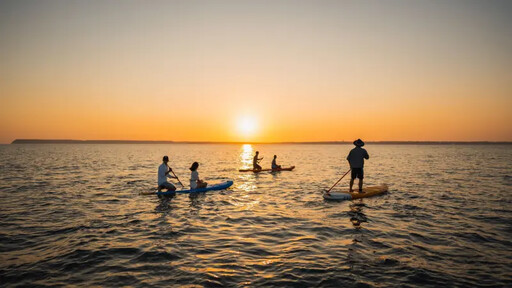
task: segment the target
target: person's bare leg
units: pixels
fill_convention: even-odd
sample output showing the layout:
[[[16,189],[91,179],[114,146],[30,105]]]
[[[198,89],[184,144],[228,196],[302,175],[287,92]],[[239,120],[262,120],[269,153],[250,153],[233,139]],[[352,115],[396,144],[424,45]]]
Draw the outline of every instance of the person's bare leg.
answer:
[[[362,193],[363,189],[362,191],[363,183],[363,179],[359,179],[359,192]]]
[[[352,178],[351,177],[350,184],[349,192],[353,192],[353,188],[352,190],[353,187],[354,179]]]

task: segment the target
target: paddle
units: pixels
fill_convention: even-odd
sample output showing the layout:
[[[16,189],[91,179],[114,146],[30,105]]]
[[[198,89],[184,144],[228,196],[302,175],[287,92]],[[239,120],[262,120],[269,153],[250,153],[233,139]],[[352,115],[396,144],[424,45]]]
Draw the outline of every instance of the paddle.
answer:
[[[329,194],[329,193],[344,177],[352,170],[350,169],[334,184],[334,185],[328,190],[324,193]]]
[[[167,166],[172,173],[176,178],[182,187],[185,187],[181,182],[172,169],[167,165]]]

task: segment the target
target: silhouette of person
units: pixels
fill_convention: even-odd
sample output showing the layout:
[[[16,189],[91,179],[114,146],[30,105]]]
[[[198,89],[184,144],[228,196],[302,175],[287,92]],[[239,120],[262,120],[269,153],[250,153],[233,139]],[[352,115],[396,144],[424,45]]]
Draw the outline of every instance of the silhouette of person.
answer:
[[[276,170],[281,169],[281,165],[277,165],[276,161],[277,155],[274,155],[272,162],[271,168],[273,169],[271,170]]]
[[[364,165],[364,159],[369,159],[369,155],[367,151],[361,147],[365,145],[361,139],[356,139],[353,143],[356,147],[352,149],[349,153],[347,157],[351,170],[351,174],[350,187],[349,191],[352,192],[353,185],[355,178],[359,178],[359,193],[363,193],[363,183],[364,173],[363,169]]]
[[[263,158],[258,158],[259,152],[260,151],[256,151],[256,153],[253,159],[253,169],[256,170],[261,170],[262,168],[258,163],[264,158],[262,157]]]

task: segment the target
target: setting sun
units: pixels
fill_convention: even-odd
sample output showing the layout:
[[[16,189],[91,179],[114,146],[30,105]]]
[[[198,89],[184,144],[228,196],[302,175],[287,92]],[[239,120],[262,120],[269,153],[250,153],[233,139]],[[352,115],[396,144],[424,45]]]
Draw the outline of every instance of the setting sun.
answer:
[[[257,129],[257,122],[255,118],[249,117],[243,117],[237,121],[237,129],[239,134],[245,137],[253,136],[255,133]]]

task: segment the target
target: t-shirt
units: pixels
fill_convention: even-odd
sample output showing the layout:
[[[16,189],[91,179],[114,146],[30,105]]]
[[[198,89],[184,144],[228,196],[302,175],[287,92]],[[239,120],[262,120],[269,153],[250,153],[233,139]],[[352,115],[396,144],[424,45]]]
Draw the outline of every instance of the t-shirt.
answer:
[[[160,185],[166,182],[167,182],[167,177],[171,177],[170,175],[166,175],[166,173],[168,170],[167,164],[163,163],[159,166],[158,171],[158,185]]]
[[[197,180],[199,179],[198,174],[198,172],[197,171],[193,171],[191,172],[190,185],[191,189],[195,189],[197,186]]]
[[[369,159],[369,156],[366,150],[360,147],[356,147],[350,151],[347,157],[348,162],[349,161],[351,169],[352,168],[363,168],[364,166],[364,159]]]

